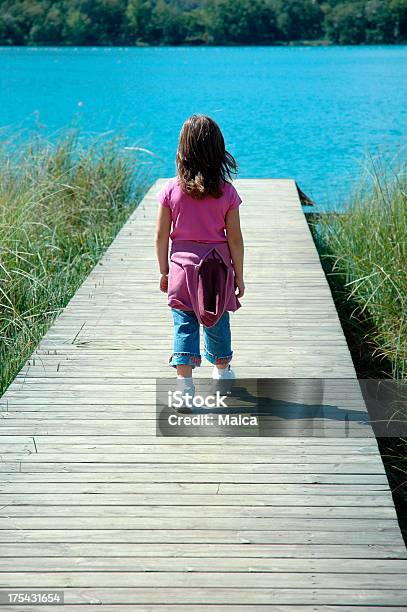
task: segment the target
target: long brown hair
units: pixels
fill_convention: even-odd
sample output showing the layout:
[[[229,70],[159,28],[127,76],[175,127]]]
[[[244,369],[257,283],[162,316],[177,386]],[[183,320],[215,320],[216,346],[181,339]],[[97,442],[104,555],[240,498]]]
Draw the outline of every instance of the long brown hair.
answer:
[[[237,173],[237,164],[235,159],[225,148],[225,142],[221,131],[216,122],[206,115],[194,114],[185,121],[181,129],[176,157],[177,172],[181,188],[184,192],[196,199],[202,199],[208,195],[218,198],[222,195],[222,184],[231,178],[232,173]]]

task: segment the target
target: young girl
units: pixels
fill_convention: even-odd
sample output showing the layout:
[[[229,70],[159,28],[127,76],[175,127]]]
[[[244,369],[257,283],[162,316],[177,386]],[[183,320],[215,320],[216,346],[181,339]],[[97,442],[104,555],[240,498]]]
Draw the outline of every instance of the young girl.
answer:
[[[174,342],[169,364],[176,368],[178,382],[183,389],[194,389],[192,381],[192,369],[201,364],[199,337],[200,322],[203,326],[204,344],[204,356],[214,365],[212,377],[216,379],[234,378],[235,374],[230,366],[232,354],[229,312],[237,310],[240,306],[239,299],[244,295],[243,266],[244,248],[239,215],[239,205],[243,202],[231,182],[231,174],[237,172],[237,164],[233,157],[225,148],[224,138],[218,125],[210,118],[204,115],[193,115],[182,125],[176,157],[177,175],[167,181],[157,195],[160,204],[158,212],[156,232],[156,252],[161,276],[159,285],[161,291],[168,293],[168,304],[171,308],[174,324]],[[170,267],[168,263],[169,237],[171,238]]]

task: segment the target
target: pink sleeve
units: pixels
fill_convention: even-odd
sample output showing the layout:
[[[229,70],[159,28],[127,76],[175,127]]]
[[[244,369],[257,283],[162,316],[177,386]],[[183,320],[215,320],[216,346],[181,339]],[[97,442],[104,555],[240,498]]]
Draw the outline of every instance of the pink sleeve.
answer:
[[[230,191],[229,198],[230,202],[229,205],[228,210],[231,210],[239,207],[239,206],[242,202],[242,200],[239,195],[237,191],[233,185],[230,185]]]
[[[162,206],[169,208],[170,208],[170,206],[168,196],[168,183],[165,183],[161,189],[156,193],[156,197]]]

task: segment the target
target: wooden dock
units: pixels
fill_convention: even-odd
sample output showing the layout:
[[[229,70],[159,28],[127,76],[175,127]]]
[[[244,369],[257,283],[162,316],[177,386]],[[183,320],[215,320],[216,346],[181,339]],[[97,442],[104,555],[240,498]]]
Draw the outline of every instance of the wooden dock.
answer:
[[[0,607],[4,610],[63,610],[82,612],[91,608],[108,611],[258,612],[266,610],[290,612],[394,611],[407,609],[407,556],[384,469],[372,430],[360,419],[343,422],[341,408],[298,421],[294,436],[282,414],[276,417],[271,437],[155,437],[155,378],[175,375],[167,363],[172,347],[172,322],[165,295],[159,292],[153,241],[159,181],[153,186],[105,254],[45,336],[0,401],[1,416],[0,475],[0,589],[64,590],[65,606]],[[325,390],[324,403],[330,406],[343,378],[356,379],[355,371],[324,274],[299,201],[294,180],[239,180],[235,184],[243,199],[241,215],[246,247],[246,293],[240,310],[232,315],[234,366],[239,377],[333,379]],[[345,404],[362,417],[367,410],[357,393]],[[211,367],[206,363],[195,375],[210,377]]]

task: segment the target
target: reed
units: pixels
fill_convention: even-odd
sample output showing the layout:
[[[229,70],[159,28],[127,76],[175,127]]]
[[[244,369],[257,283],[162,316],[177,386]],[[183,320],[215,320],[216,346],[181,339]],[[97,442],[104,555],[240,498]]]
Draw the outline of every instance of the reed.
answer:
[[[24,143],[5,141],[0,145],[0,397],[36,346],[54,319],[65,306],[111,242],[131,212],[140,200],[146,185],[146,180],[132,155],[125,152],[120,136],[109,140],[99,139],[83,144],[78,130],[67,130],[53,144],[36,135]]]
[[[388,166],[384,158],[371,160],[360,187],[355,192],[346,204],[332,213],[311,218],[310,225],[332,292],[357,372],[358,378],[393,378],[407,384],[407,162],[398,163],[396,167]],[[407,545],[407,438],[388,437],[377,440],[392,492],[401,529]],[[395,418],[405,421],[407,410],[399,407]]]
[[[375,374],[404,381],[407,376],[407,161],[389,169],[383,159],[371,159],[361,185],[340,210],[336,207],[332,214],[320,216],[313,229],[320,256],[335,296],[343,322],[360,340],[360,352],[366,351]]]

